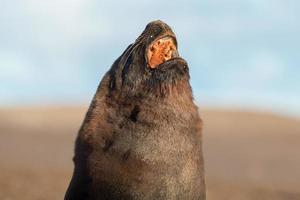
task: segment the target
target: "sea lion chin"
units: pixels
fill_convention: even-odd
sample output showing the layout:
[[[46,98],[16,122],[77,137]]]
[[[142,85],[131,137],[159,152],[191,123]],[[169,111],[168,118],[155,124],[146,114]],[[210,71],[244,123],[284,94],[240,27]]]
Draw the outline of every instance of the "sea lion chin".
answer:
[[[155,199],[159,200],[166,199],[205,200],[204,168],[203,164],[201,131],[202,127],[202,122],[199,116],[197,107],[193,101],[192,91],[189,82],[189,70],[187,62],[179,56],[176,36],[168,25],[161,21],[155,21],[149,23],[143,32],[133,44],[129,45],[104,76],[98,88],[78,134],[75,145],[75,153],[74,160],[75,166],[73,176],[65,196],[65,200],[90,200],[119,199],[146,200]]]

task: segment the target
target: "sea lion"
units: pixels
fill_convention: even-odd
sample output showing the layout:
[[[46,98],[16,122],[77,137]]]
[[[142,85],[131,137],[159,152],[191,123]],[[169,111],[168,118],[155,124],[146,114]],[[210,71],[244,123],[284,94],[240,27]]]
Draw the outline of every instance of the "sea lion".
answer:
[[[169,26],[161,21],[153,21],[148,24],[142,34],[124,52],[114,63],[110,69],[104,76],[96,92],[76,139],[74,160],[75,166],[72,179],[65,196],[65,200],[111,200],[115,199],[132,200],[201,200],[205,199],[205,189],[201,134],[202,122],[199,116],[197,107],[193,101],[192,91],[189,82],[189,70],[187,62],[178,55],[177,42],[175,35]]]

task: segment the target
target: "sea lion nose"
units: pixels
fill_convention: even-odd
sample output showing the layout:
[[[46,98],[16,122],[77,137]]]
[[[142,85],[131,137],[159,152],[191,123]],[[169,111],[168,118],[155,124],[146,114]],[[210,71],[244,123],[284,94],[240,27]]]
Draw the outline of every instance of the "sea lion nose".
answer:
[[[156,21],[152,21],[147,24],[147,27],[151,28],[153,26],[158,26],[156,25],[161,26],[167,25],[166,24],[166,23],[160,20],[154,20]]]
[[[154,20],[156,21],[152,21],[147,24],[146,29],[147,31],[156,32],[156,31],[158,32],[167,30],[171,30],[169,26],[164,22],[160,20]]]

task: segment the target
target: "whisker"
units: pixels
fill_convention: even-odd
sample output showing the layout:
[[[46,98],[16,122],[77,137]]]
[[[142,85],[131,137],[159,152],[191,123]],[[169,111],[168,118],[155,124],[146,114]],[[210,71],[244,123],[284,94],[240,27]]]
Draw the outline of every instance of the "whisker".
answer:
[[[121,61],[122,64],[126,63],[129,57],[132,53],[138,46],[139,45],[143,42],[143,38],[145,37],[140,37],[143,35],[141,35],[131,47],[125,52],[123,57]],[[138,41],[139,40],[141,41]]]

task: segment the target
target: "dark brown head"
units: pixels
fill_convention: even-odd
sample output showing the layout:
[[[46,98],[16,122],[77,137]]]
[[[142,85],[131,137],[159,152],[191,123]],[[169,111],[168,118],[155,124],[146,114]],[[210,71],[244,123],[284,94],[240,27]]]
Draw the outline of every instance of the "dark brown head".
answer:
[[[147,96],[151,95],[158,96],[164,96],[172,92],[170,89],[180,85],[183,82],[189,86],[189,74],[188,66],[185,60],[180,57],[177,49],[178,47],[176,37],[171,28],[165,23],[159,20],[149,23],[141,35],[136,40],[133,44],[129,45],[122,55],[116,60],[110,71],[111,79],[111,89],[119,92],[127,96]]]

